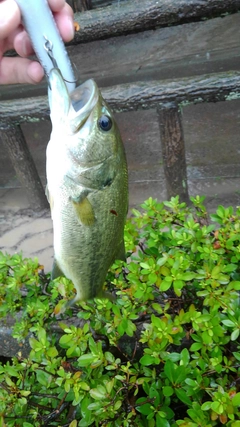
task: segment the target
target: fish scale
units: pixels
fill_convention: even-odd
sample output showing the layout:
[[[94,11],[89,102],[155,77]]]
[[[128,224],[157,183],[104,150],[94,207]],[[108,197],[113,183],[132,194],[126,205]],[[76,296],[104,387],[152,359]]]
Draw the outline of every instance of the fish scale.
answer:
[[[50,86],[49,97],[52,125],[52,133],[47,149],[47,192],[52,214],[54,237],[54,262],[52,274],[53,279],[59,276],[63,275],[72,280],[76,290],[76,296],[73,301],[85,300],[98,296],[103,296],[102,288],[109,268],[114,260],[124,258],[124,227],[128,206],[128,179],[126,158],[124,148],[118,128],[111,111],[103,99],[96,83],[90,80],[77,88],[69,95],[67,88],[59,70],[53,69],[50,73],[49,78]],[[81,109],[73,108],[77,105],[81,105]]]

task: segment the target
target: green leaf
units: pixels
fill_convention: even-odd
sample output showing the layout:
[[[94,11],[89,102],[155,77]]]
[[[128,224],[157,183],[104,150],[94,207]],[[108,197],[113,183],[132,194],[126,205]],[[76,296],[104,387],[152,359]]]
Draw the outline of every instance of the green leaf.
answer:
[[[31,394],[31,391],[27,390],[21,390],[20,392],[21,396],[27,397],[28,396]]]
[[[219,273],[218,280],[220,284],[228,284],[229,282],[229,276],[225,275],[221,273],[220,275]]]
[[[100,402],[96,402],[92,403],[88,405],[88,409],[91,411],[96,411],[98,410],[102,407],[102,403]]]
[[[92,398],[94,398],[96,400],[101,400],[105,398],[106,398],[107,394],[107,390],[102,385],[98,385],[98,387],[90,390],[89,392]]]
[[[163,309],[159,303],[152,303],[152,307],[154,311],[155,310],[157,313],[162,314],[163,310]]]
[[[41,344],[45,345],[45,344],[47,340],[46,334],[46,330],[44,328],[40,327],[38,331],[38,338],[41,343]]]
[[[228,319],[224,319],[223,321],[222,319],[222,323],[227,326],[230,327],[234,327],[235,325],[236,324],[232,321]]]
[[[146,403],[144,404],[136,407],[137,411],[144,415],[147,415],[151,413],[152,411],[152,405],[150,403]]]
[[[187,348],[186,348],[182,350],[181,355],[181,365],[186,366],[190,365],[189,364],[190,357],[189,352]]]
[[[175,368],[174,375],[174,381],[176,384],[180,384],[185,380],[187,373],[185,367],[181,366],[179,366],[179,368],[178,366],[176,370]]]
[[[5,376],[5,380],[8,386],[13,387],[15,386],[15,383],[11,380],[9,376]]]
[[[203,346],[204,345],[200,342],[198,343],[193,343],[190,348],[191,349],[189,350],[194,352],[200,350]]]
[[[64,345],[68,343],[70,343],[71,344],[73,340],[73,336],[74,335],[70,334],[65,335],[67,334],[63,335],[62,335],[59,341],[60,345]]]
[[[222,269],[222,272],[227,273],[228,273],[232,272],[236,270],[238,266],[235,264],[229,264],[225,265]]]
[[[114,411],[118,411],[122,405],[122,401],[121,400],[117,400],[114,404],[114,408],[113,406]]]
[[[229,284],[233,287],[232,288],[238,291],[240,291],[240,281],[234,281]]]
[[[223,407],[222,403],[218,401],[214,401],[211,406],[211,409],[215,412],[220,415],[223,413]]]
[[[82,382],[82,380],[79,384],[80,388],[85,391],[89,391],[90,387],[86,382]]]
[[[160,271],[162,275],[167,277],[168,276],[170,275],[170,271],[169,268],[165,267],[167,266],[162,266],[160,270]]]
[[[169,360],[173,362],[175,362],[179,361],[181,357],[179,353],[173,352],[172,353],[168,353],[167,356],[167,360]]]
[[[167,360],[164,366],[164,371],[169,380],[173,383],[174,381],[174,365],[172,361],[168,360],[168,362]]]
[[[158,278],[159,277],[155,274],[157,273],[150,273],[148,277],[148,283],[155,284]]]
[[[149,396],[152,400],[153,398],[153,403],[154,407],[157,407],[160,403],[160,396],[159,392],[154,386],[153,384],[152,388],[151,386],[149,392]]]
[[[141,261],[140,265],[143,269],[147,269],[147,270],[151,268],[149,264],[142,262]]]
[[[189,385],[190,386],[195,388],[197,385],[196,381],[195,381],[190,378],[186,378],[185,381],[185,383]]]
[[[239,361],[240,361],[240,352],[233,352],[234,357]]]
[[[115,358],[112,353],[107,351],[107,352],[104,353],[105,357],[108,362],[113,363],[115,362]]]
[[[115,383],[115,378],[112,378],[111,380],[106,383],[105,384],[106,389],[109,395],[110,394],[111,394],[113,388]]]
[[[191,272],[184,272],[186,273],[182,273],[179,277],[179,279],[186,281],[190,281],[195,278],[195,273]]]
[[[156,427],[170,427],[170,425],[166,418],[162,418],[159,414],[158,412],[156,415]]]
[[[182,402],[191,407],[192,406],[192,402],[190,398],[187,396],[186,392],[182,389],[177,389],[176,387],[175,392],[177,396]]]
[[[131,320],[127,319],[127,326],[125,331],[128,336],[132,337],[134,333],[136,330],[136,326]]]
[[[234,341],[239,337],[240,331],[239,329],[234,330],[231,334],[231,340]]]
[[[40,351],[38,350],[42,348],[41,347],[39,341],[38,341],[34,338],[30,337],[29,339],[29,343],[32,349],[36,351]]]
[[[122,318],[121,322],[120,323],[117,328],[118,332],[121,336],[125,334],[128,326],[128,319],[126,318]]]
[[[173,285],[174,290],[175,294],[179,297],[181,296],[181,290],[184,286],[184,281],[178,280],[174,280]]]
[[[5,368],[5,372],[10,376],[19,377],[19,373],[16,368],[15,368],[11,366],[6,365]]]
[[[154,364],[155,360],[155,357],[154,357],[150,355],[145,354],[145,355],[141,357],[140,362],[141,365],[145,366],[149,366],[153,364]]]
[[[237,393],[236,394],[232,399],[232,402],[233,406],[240,406],[240,392],[239,392]]]
[[[52,378],[52,376],[46,372],[41,370],[36,370],[37,381],[44,386],[47,387],[50,385]]]
[[[157,265],[162,266],[166,263],[167,259],[167,257],[161,257],[163,258],[159,258],[157,261]]]
[[[201,409],[204,411],[211,409],[212,402],[210,401],[206,401],[206,402],[202,404]]]
[[[58,351],[57,351],[56,347],[50,347],[47,351],[47,355],[52,358],[56,357],[58,355]]]
[[[223,206],[221,205],[219,205],[217,211],[216,211],[218,216],[221,218],[224,218],[225,216],[225,210]]]
[[[79,346],[75,343],[76,344],[72,345],[68,348],[66,353],[68,358],[73,357],[79,357],[80,355],[80,350]]]
[[[172,396],[173,392],[174,394],[174,389],[172,387],[168,386],[165,386],[162,388],[163,394],[165,397],[169,397]]]
[[[171,283],[173,282],[169,281],[163,280],[160,285],[160,291],[163,292],[167,291],[171,286]]]
[[[81,367],[83,367],[91,365],[96,358],[96,356],[91,354],[92,353],[88,353],[83,355],[78,358],[78,365]]]
[[[221,270],[220,266],[215,266],[212,271],[211,274],[211,275],[214,279],[218,279],[219,275],[221,271]]]

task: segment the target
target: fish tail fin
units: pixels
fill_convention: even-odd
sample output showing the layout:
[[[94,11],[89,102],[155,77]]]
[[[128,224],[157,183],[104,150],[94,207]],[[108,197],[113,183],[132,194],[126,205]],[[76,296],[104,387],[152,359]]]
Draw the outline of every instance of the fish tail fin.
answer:
[[[65,276],[58,264],[58,263],[54,257],[54,259],[52,269],[51,275],[51,279],[54,280],[54,279],[59,277],[63,277]]]
[[[72,306],[80,300],[80,299],[79,295],[76,295],[75,297],[70,300],[63,303],[64,304],[58,303],[54,310],[54,312],[57,318],[62,314],[66,313],[65,312],[68,308],[72,308]]]

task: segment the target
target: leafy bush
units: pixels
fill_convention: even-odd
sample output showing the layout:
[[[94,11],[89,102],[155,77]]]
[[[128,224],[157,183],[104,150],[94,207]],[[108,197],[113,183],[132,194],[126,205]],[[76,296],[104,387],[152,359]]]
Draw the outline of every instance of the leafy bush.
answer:
[[[97,299],[93,301],[80,303],[77,312],[77,324],[71,317],[73,312],[69,309],[60,320],[55,319],[65,301],[71,297],[74,290],[71,282],[64,278],[49,282],[48,276],[43,275],[37,260],[22,259],[20,254],[12,256],[0,254],[0,287],[1,315],[20,316],[13,329],[13,335],[20,340],[29,339],[31,350],[28,358],[24,358],[20,353],[4,365],[0,365],[0,426],[14,426],[33,427],[44,426],[167,427],[204,427],[225,425],[229,427],[240,427],[240,312],[239,301],[240,279],[240,209],[218,207],[216,214],[210,215],[211,225],[201,197],[192,198],[193,207],[189,208],[176,197],[167,202],[159,203],[151,198],[142,205],[142,213],[136,210],[126,224],[125,236],[128,259],[126,263],[116,261],[107,275],[107,287],[116,297],[115,301]]]

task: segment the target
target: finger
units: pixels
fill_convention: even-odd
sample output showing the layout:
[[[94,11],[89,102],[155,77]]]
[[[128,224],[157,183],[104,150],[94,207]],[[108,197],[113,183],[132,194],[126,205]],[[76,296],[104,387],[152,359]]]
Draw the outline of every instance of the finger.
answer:
[[[0,2],[0,39],[4,39],[5,38],[20,25],[21,20],[21,16],[20,11],[17,5],[14,0],[5,0],[2,2]]]
[[[54,12],[58,12],[63,8],[65,4],[65,0],[48,0],[49,5],[52,11]]]
[[[13,46],[16,51],[20,56],[25,57],[26,57],[33,54],[34,52],[30,39],[26,31],[24,30],[17,32],[13,41]]]
[[[42,79],[44,75],[43,69],[39,63],[35,61],[32,61],[26,58],[15,58],[3,57],[0,63],[0,84],[15,84],[19,83],[20,84],[25,83],[34,84],[39,83]]]
[[[62,38],[63,38],[64,42],[67,42],[73,39],[75,30],[74,31],[73,16],[73,12],[71,8],[67,3],[60,12],[54,13],[54,18],[55,20]],[[26,57],[30,55],[34,52],[31,43],[30,39],[26,31],[20,27],[16,30],[14,34],[12,33],[11,39],[13,39],[12,45],[10,48],[14,47],[14,48],[20,56]],[[54,1],[57,2],[57,0]]]
[[[27,33],[24,29],[19,28],[15,32],[11,38],[10,44],[8,45],[8,49],[14,48],[19,55],[23,57],[26,57],[33,54],[34,52],[30,39]],[[69,15],[66,16],[55,14],[54,18],[55,18],[57,25],[61,27],[61,36],[65,42],[70,41],[74,36],[74,29],[72,21],[70,17],[70,23],[65,21],[69,19]]]
[[[64,41],[67,42],[71,41],[74,37],[74,32],[75,32],[74,28],[73,17],[73,11],[71,7],[67,4],[65,4],[65,6],[58,12],[54,13],[54,17],[56,21],[60,33]]]

